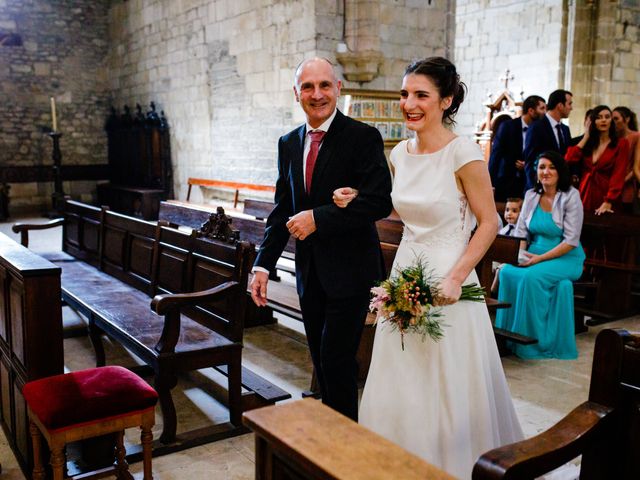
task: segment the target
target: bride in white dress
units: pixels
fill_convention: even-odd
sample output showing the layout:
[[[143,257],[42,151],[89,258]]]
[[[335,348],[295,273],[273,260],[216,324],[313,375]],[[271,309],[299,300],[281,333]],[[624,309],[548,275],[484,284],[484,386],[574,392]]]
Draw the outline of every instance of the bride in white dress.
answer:
[[[486,304],[468,301],[457,302],[463,284],[478,282],[474,268],[492,242],[497,232],[496,213],[487,166],[477,145],[452,133],[444,124],[451,123],[464,97],[464,88],[453,64],[443,58],[435,57],[410,64],[404,75],[400,102],[407,128],[416,132],[415,138],[398,144],[390,154],[390,166],[393,176],[392,204],[406,226],[394,263],[394,270],[412,264],[420,255],[442,280],[441,287],[444,338],[437,342],[419,335],[405,334],[403,351],[399,332],[383,322],[378,323],[370,368],[360,406],[360,423],[459,478],[470,478],[474,463],[481,454],[491,449],[523,438],[498,353]],[[338,206],[345,207],[358,192],[349,188],[336,190],[334,200]],[[473,237],[469,240],[477,219],[478,227]]]

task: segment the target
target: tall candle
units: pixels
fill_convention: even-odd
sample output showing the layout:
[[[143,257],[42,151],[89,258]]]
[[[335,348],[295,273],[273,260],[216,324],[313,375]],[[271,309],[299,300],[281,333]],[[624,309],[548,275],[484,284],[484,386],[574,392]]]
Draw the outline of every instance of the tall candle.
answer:
[[[57,131],[57,125],[56,108],[55,99],[56,98],[52,97],[50,98],[51,106],[52,124],[53,132]]]

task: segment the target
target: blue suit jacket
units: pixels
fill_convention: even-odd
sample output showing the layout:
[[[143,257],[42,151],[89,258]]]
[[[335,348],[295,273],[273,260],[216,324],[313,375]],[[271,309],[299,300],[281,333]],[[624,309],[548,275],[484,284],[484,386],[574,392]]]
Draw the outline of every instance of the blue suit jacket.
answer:
[[[370,288],[375,281],[383,279],[385,274],[375,221],[388,216],[391,211],[391,178],[384,153],[382,137],[377,129],[347,117],[338,111],[322,143],[314,169],[310,196],[305,192],[303,176],[303,156],[306,128],[304,124],[280,138],[278,146],[278,178],[276,183],[275,206],[267,221],[266,232],[254,265],[273,271],[290,235],[286,226],[288,218],[302,211],[312,209],[317,230],[305,240],[296,242],[296,273],[298,293],[303,296],[312,263],[322,287],[328,295],[336,298],[352,296]],[[341,187],[353,187],[359,190],[358,196],[345,208],[338,208],[332,201],[333,190]]]
[[[523,198],[525,181],[524,179],[525,173],[519,170],[515,167],[515,162],[523,159],[522,121],[519,117],[504,122],[498,129],[493,141],[489,163],[489,170],[491,177],[492,183],[495,189],[495,200],[504,202],[508,197],[516,197]]]
[[[545,114],[543,118],[535,122],[527,131],[524,149],[526,180],[525,190],[532,189],[536,182],[535,161],[539,154],[549,150],[558,152],[564,156],[568,145],[571,140],[571,134],[568,126],[561,124],[564,140],[563,149],[558,144],[550,122]]]

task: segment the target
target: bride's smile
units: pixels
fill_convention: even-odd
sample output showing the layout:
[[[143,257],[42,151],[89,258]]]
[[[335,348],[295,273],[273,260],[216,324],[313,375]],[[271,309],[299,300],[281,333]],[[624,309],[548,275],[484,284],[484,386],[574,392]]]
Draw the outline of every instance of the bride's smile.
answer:
[[[404,77],[401,91],[400,92],[400,106],[408,129],[415,131],[420,131],[433,125],[440,125],[441,123],[444,110],[451,104],[451,97],[441,98],[438,92],[438,89],[431,79],[423,75],[409,74]]]

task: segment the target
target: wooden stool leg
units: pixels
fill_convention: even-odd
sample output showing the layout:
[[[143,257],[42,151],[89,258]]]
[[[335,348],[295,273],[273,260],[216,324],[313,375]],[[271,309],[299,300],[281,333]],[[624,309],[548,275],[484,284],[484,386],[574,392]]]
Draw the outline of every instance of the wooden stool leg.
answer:
[[[153,480],[152,469],[152,447],[153,435],[151,431],[151,426],[142,424],[141,429],[141,442],[143,450],[143,480]]]
[[[116,476],[119,479],[134,479],[130,473],[128,463],[126,460],[126,450],[124,446],[124,430],[117,433],[115,450],[116,466],[115,464]]]
[[[41,443],[41,437],[40,432],[38,428],[34,422],[30,422],[30,432],[32,440],[33,450],[33,455],[34,465],[33,472],[32,476],[33,480],[45,480],[45,472],[44,468],[42,464]]]
[[[64,445],[60,446],[56,445],[57,446],[51,446],[51,456],[50,463],[52,467],[53,475],[53,480],[64,480],[64,467],[66,462],[64,452]]]

